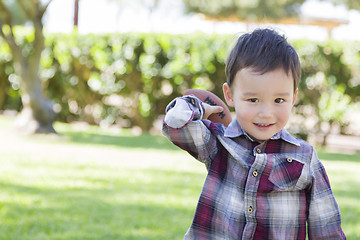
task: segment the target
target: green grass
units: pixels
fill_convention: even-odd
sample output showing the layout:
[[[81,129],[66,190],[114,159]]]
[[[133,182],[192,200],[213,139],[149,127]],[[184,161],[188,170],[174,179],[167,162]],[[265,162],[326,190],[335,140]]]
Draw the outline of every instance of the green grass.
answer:
[[[188,154],[176,148],[163,137],[148,135],[135,136],[125,130],[103,130],[92,126],[84,131],[71,125],[58,123],[54,126],[62,136],[49,136],[23,137],[15,135],[11,130],[11,119],[0,117],[0,189],[0,239],[126,239],[142,239],[161,240],[182,239],[191,221],[206,173],[204,166],[191,158]],[[321,151],[319,155],[326,168],[342,213],[343,228],[349,239],[360,239],[360,207],[358,203],[360,196],[360,155],[331,154]]]
[[[360,207],[359,203],[360,197],[360,155],[331,154],[324,152],[320,152],[319,157],[322,161],[327,171],[333,191],[339,205],[342,216],[342,223],[343,229],[349,240],[350,239],[360,239]]]

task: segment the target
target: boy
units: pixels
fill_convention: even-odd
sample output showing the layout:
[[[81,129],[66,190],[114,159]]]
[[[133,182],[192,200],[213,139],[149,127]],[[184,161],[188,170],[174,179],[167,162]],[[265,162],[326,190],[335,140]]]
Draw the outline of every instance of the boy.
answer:
[[[258,29],[251,33],[242,35],[228,57],[226,68],[227,81],[222,87],[227,104],[235,109],[236,116],[227,128],[220,124],[215,124],[205,119],[212,113],[221,112],[221,108],[205,104],[192,95],[177,98],[168,105],[163,125],[163,133],[172,142],[206,165],[208,174],[202,190],[192,224],[186,234],[184,239],[306,239],[306,235],[311,239],[346,239],[341,227],[341,221],[339,209],[332,192],[323,166],[318,159],[315,150],[308,143],[292,136],[284,129],[295,101],[298,91],[297,87],[300,80],[300,63],[296,52],[283,36],[270,29]]]

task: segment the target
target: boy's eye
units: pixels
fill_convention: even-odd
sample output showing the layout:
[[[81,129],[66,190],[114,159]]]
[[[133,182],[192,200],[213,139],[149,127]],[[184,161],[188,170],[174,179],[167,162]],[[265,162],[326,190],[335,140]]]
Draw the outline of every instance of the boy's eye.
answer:
[[[256,98],[251,98],[247,100],[252,103],[257,103],[258,101],[258,99]]]
[[[284,102],[284,99],[280,98],[276,98],[278,99],[275,99],[275,103],[280,103]]]

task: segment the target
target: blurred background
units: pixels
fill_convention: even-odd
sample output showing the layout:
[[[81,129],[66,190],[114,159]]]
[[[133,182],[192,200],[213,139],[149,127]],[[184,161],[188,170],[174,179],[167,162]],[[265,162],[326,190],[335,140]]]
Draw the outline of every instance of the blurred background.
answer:
[[[259,10],[247,13],[236,13],[236,8],[230,12],[227,8],[233,3],[218,3],[214,1],[207,2],[209,9],[201,8],[201,2],[189,3],[191,1],[175,0],[137,0],[133,1],[109,0],[104,1],[90,0],[80,0],[79,11],[79,23],[78,32],[84,34],[90,33],[127,32],[163,32],[176,34],[197,32],[228,34],[234,34],[244,32],[252,29],[260,24],[270,24],[283,30],[290,39],[326,40],[330,37],[337,40],[360,40],[360,34],[357,27],[360,22],[360,15],[356,5],[350,5],[345,1],[318,1],[314,0],[300,1],[284,1],[283,6],[275,2],[271,10],[266,4],[262,6],[262,1],[257,1],[249,7]],[[73,31],[73,14],[74,0],[53,0],[44,18],[45,29],[50,32],[64,32],[69,33]],[[249,8],[247,1],[239,2],[239,8]],[[275,13],[274,9],[283,7],[290,9]]]
[[[160,131],[166,105],[174,98],[182,95],[187,88],[208,89],[223,99],[222,85],[225,81],[225,63],[228,53],[239,36],[258,27],[270,27],[285,35],[298,52],[302,66],[302,75],[297,102],[287,127],[289,131],[315,145],[319,156],[325,166],[342,215],[342,225],[348,239],[360,239],[360,208],[358,202],[360,198],[360,91],[360,1],[346,0],[207,0],[0,0],[0,187],[0,239],[94,239],[159,240],[182,239],[191,221],[206,173],[204,166],[161,136]]]
[[[294,123],[289,122],[289,129],[294,133],[317,144],[327,145],[334,142],[334,135],[360,135],[359,116],[360,83],[359,76],[360,4],[356,1],[329,1],[300,0],[278,1],[270,4],[265,1],[227,1],[223,3],[218,1],[152,0],[123,1],[119,0],[61,0],[45,1],[3,0],[0,7],[2,32],[0,40],[0,73],[1,77],[0,108],[3,113],[18,115],[16,125],[25,133],[44,132],[56,132],[52,125],[54,121],[70,122],[79,121],[106,127],[115,125],[122,128],[135,128],[142,131],[158,131],[166,104],[188,88],[207,89],[222,97],[221,85],[225,80],[224,69],[226,57],[236,38],[241,34],[257,27],[271,27],[286,35],[298,51],[302,64],[301,92],[294,114]]]

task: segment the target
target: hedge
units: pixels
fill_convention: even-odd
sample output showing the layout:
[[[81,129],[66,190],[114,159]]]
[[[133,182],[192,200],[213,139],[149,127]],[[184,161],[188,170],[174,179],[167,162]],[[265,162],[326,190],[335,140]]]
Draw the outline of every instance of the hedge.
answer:
[[[149,130],[157,119],[162,115],[167,104],[175,97],[180,96],[186,88],[198,88],[210,90],[222,98],[222,85],[225,81],[225,61],[230,49],[236,41],[237,36],[204,34],[198,33],[183,35],[131,33],[126,34],[82,35],[74,34],[46,34],[46,47],[42,56],[40,74],[46,96],[54,102],[54,109],[57,113],[57,120],[68,122],[76,120],[105,125],[118,124],[125,127],[139,126],[144,130]],[[336,105],[326,93],[337,94],[337,98],[345,99],[342,104],[348,104],[358,101],[360,90],[359,76],[360,62],[360,43],[343,43],[334,41],[316,42],[302,40],[292,42],[299,54],[303,69],[300,93],[298,113],[306,118],[305,106],[311,106],[319,122],[332,120],[341,121],[341,117]],[[13,68],[11,54],[7,45],[0,38],[0,110],[8,109],[21,110],[20,91],[20,81]],[[21,38],[22,44],[28,49],[27,38]]]

